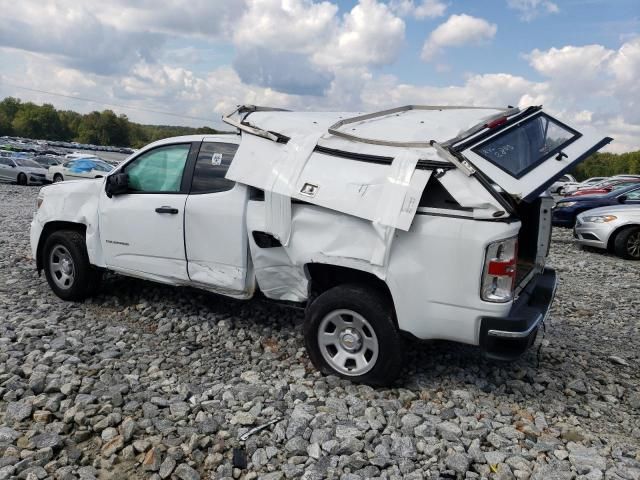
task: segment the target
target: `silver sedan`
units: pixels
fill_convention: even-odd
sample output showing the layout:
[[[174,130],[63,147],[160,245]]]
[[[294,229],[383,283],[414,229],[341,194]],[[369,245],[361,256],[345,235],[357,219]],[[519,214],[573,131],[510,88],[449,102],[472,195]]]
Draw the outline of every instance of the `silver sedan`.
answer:
[[[15,182],[21,185],[41,185],[49,182],[46,179],[47,168],[30,159],[6,157],[0,157],[0,180],[4,181]]]
[[[608,250],[625,259],[640,260],[640,191],[634,192],[638,197],[638,204],[632,204],[633,199],[629,199],[629,204],[603,207],[589,210],[578,215],[574,229],[574,236],[579,244]]]

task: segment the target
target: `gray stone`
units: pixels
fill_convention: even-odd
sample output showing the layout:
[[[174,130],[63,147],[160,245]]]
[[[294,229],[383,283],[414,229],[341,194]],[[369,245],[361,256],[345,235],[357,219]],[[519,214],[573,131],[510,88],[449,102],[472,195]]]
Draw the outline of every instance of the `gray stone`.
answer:
[[[172,416],[178,419],[184,418],[188,415],[190,411],[190,407],[188,403],[184,402],[175,402],[168,405]]]
[[[167,456],[160,466],[158,474],[163,479],[168,478],[174,470],[176,466],[176,461],[172,456]]]
[[[464,474],[468,469],[470,464],[470,460],[468,456],[462,453],[457,452],[450,455],[446,458],[446,467],[455,471],[460,474]]]
[[[35,449],[51,448],[54,449],[62,448],[64,444],[63,438],[59,435],[54,433],[43,433],[32,437],[29,441],[30,445]]]
[[[411,437],[403,436],[392,440],[391,453],[402,458],[415,459],[417,455],[417,452],[413,441]]]
[[[286,451],[293,455],[306,455],[309,443],[301,437],[294,437],[286,442],[285,447]]]
[[[198,472],[196,472],[193,468],[186,464],[182,463],[175,469],[174,474],[177,477],[181,480],[200,480],[200,476]]]
[[[569,451],[569,460],[579,474],[584,474],[589,472],[590,470],[595,469],[603,471],[606,470],[606,460],[598,452],[595,448],[588,448],[571,442],[566,446]]]
[[[269,460],[267,456],[266,450],[263,448],[258,448],[253,454],[251,458],[254,468],[260,468],[267,464]]]
[[[451,422],[446,421],[438,424],[436,427],[437,432],[443,439],[451,441],[457,441],[460,437],[462,435],[462,431],[459,426]]]
[[[11,443],[22,435],[16,431],[9,427],[4,426],[0,428],[0,443]]]
[[[122,436],[125,443],[128,443],[133,437],[136,427],[136,423],[133,419],[128,417],[122,423],[120,427],[120,433]]]
[[[21,400],[14,402],[9,402],[6,409],[5,418],[5,422],[10,424],[22,422],[24,420],[28,419],[31,415],[33,407],[31,400]]]

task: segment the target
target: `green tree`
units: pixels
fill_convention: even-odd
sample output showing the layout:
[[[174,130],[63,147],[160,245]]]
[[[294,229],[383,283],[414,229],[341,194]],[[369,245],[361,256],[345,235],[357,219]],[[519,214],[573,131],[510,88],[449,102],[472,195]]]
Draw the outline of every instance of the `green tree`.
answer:
[[[21,107],[21,101],[13,97],[6,97],[0,104],[0,114],[2,114],[7,118],[9,122],[12,122]]]
[[[58,139],[63,135],[63,126],[54,107],[50,104],[46,104],[39,106],[29,102],[21,105],[12,122],[12,128],[16,135],[29,138],[53,140]]]

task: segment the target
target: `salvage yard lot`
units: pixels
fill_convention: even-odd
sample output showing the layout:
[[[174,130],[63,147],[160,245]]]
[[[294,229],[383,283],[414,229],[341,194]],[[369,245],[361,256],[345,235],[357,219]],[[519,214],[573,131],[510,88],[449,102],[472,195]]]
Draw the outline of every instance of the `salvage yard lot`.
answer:
[[[80,305],[59,300],[35,271],[29,248],[29,228],[38,188],[0,184],[0,478],[170,478],[314,478],[535,478],[640,479],[640,264],[575,247],[569,231],[555,230],[549,264],[559,272],[560,284],[537,365],[536,348],[516,362],[502,364],[481,359],[478,349],[441,342],[410,345],[398,388],[375,389],[320,375],[306,358],[300,326],[303,312],[258,302],[240,303],[191,290],[176,289],[113,275],[107,277],[100,295]],[[242,431],[281,415],[285,420],[247,440],[248,469],[233,472],[230,453]]]

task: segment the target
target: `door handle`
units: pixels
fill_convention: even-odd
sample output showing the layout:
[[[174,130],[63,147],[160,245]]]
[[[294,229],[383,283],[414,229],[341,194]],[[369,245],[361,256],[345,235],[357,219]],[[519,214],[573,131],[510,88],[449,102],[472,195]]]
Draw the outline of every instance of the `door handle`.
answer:
[[[162,214],[178,214],[179,210],[175,208],[167,206],[163,206],[155,209],[156,212]]]

